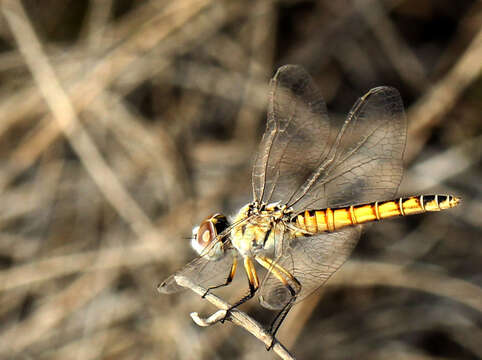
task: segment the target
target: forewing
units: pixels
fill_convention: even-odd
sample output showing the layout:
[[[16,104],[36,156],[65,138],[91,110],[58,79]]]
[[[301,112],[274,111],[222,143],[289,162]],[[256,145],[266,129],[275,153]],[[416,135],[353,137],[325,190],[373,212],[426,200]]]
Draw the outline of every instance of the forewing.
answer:
[[[326,106],[310,75],[301,66],[287,65],[278,69],[270,84],[270,96],[268,110],[267,126],[256,157],[252,173],[254,199],[260,202],[268,203],[272,201],[280,201],[283,205],[318,167],[322,158],[326,156],[336,136],[339,126],[331,124],[327,115]]]
[[[396,193],[402,177],[403,165],[402,161],[406,138],[406,122],[401,97],[396,89],[389,87],[379,87],[371,90],[355,103],[339,133],[328,155],[321,159],[317,167],[306,181],[289,200],[288,205],[293,207],[295,213],[309,209],[318,209],[364,203],[379,200],[391,199]]]
[[[353,250],[360,236],[361,230],[361,226],[348,227],[336,232],[316,234],[312,236],[300,237],[294,238],[289,241],[289,245],[284,247],[283,254],[277,259],[277,263],[294,276],[301,284],[301,290],[297,297],[297,302],[302,300],[308,296],[327,281],[341,266],[348,258]],[[291,296],[289,290],[270,272],[263,282],[260,292],[260,301],[262,306],[271,309],[280,309],[290,300]],[[285,239],[286,244],[289,240]]]
[[[312,79],[300,66],[288,65],[280,68],[271,81],[267,126],[256,157],[253,169],[253,192],[255,200],[266,203],[279,202],[293,207],[295,212],[304,210],[340,206],[391,198],[396,192],[402,176],[402,161],[406,135],[406,122],[401,99],[397,90],[389,87],[381,87],[372,89],[354,105],[345,121],[330,120],[327,115],[326,106]]]
[[[220,259],[216,260],[212,260],[206,256],[201,256],[193,260],[178,271],[169,277],[162,283],[159,285],[158,290],[163,293],[173,293],[185,289],[176,283],[175,278],[178,275],[186,277],[194,283],[204,288],[207,288],[219,285],[224,284],[229,275],[235,254],[234,250],[228,249]]]

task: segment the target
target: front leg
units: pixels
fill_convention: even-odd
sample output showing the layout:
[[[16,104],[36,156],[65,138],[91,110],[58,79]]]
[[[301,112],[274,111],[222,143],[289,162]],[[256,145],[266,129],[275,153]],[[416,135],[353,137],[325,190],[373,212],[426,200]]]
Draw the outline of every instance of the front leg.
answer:
[[[232,281],[236,272],[237,266],[237,257],[233,257],[233,261],[230,272],[227,277],[226,282],[220,285],[214,286],[207,288],[206,292],[202,295],[202,298],[206,298],[204,297],[209,294],[211,291],[212,290],[223,287],[229,285]]]

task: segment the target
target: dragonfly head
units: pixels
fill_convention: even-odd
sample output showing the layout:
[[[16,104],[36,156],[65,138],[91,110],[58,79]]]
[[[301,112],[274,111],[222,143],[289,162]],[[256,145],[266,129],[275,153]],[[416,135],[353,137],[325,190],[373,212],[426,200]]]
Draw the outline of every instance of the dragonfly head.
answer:
[[[222,237],[218,242],[218,235],[220,234],[229,227],[229,223],[225,215],[217,213],[210,216],[201,222],[200,225],[195,227],[192,232],[191,247],[200,255],[204,255],[207,251],[207,255],[212,258],[218,258],[224,253],[223,244],[227,237]]]

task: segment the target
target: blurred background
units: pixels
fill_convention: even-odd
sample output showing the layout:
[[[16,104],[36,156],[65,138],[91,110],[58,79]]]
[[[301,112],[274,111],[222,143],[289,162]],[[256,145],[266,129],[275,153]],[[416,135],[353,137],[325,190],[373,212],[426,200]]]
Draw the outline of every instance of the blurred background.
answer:
[[[470,0],[215,1],[211,0],[142,1],[6,0],[1,3],[0,36],[0,359],[271,359],[277,357],[246,331],[227,323],[199,329],[188,316],[193,310],[208,315],[216,309],[190,291],[170,296],[157,294],[156,285],[195,256],[188,243],[192,227],[212,212],[232,213],[251,199],[250,166],[265,125],[267,83],[278,67],[290,63],[302,64],[313,76],[327,103],[331,116],[345,116],[356,99],[374,86],[389,85],[399,89],[405,104],[409,125],[405,175],[399,194],[448,193],[462,197],[462,207],[440,213],[385,221],[366,230],[351,258],[323,289],[293,309],[279,332],[279,339],[300,359],[482,359],[482,228],[482,118],[482,2]],[[252,301],[241,308],[264,324],[269,324],[274,314]],[[231,302],[246,291],[245,274],[238,272],[239,284],[220,293]]]

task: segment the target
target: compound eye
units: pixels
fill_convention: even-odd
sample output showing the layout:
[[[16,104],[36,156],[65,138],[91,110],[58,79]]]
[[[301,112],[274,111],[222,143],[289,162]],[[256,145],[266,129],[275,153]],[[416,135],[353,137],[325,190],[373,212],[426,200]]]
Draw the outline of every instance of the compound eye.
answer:
[[[210,217],[203,221],[202,221],[198,227],[193,229],[193,236],[191,240],[191,246],[197,253],[201,255],[206,248],[210,246],[214,239],[216,239],[217,233],[216,235],[216,230],[212,222],[212,217]]]
[[[193,236],[191,242],[193,248],[200,254],[214,242],[212,241],[216,241],[218,234],[225,230],[229,225],[227,220],[225,216],[220,214],[215,214],[202,221],[199,227],[193,229]],[[222,240],[224,242],[226,238],[225,236]]]
[[[199,246],[203,249],[210,245],[211,243],[216,237],[217,236],[215,228],[212,223],[211,218],[208,219],[203,221],[200,225],[197,232],[196,239],[197,242]]]
[[[229,227],[229,223],[225,215],[220,214],[216,214],[211,217],[211,221],[213,224],[215,229],[216,235],[216,236],[220,234],[224,231]],[[227,238],[228,237],[223,237],[222,239],[223,243]]]

